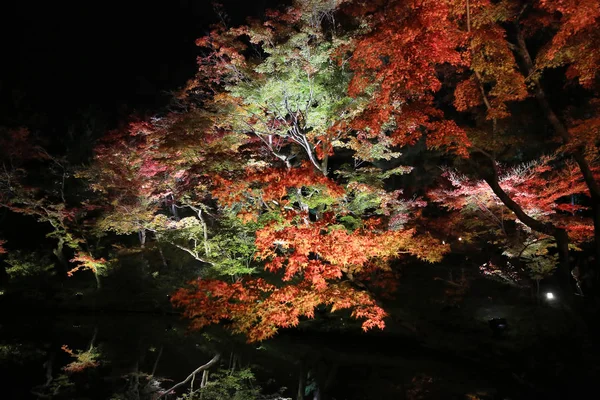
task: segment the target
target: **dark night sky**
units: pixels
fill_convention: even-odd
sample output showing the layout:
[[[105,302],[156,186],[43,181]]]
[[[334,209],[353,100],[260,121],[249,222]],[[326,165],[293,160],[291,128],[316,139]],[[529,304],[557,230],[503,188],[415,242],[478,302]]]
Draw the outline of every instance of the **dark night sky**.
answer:
[[[168,97],[165,93],[182,85],[196,71],[195,56],[198,52],[193,40],[206,33],[209,26],[216,18],[209,0],[137,1],[120,1],[109,0],[98,2],[62,2],[22,1],[2,6],[2,21],[0,93],[0,125],[11,126],[24,125],[55,134],[79,119],[86,111],[90,111],[109,126],[134,111],[152,110],[163,105]],[[269,1],[230,1],[223,2],[234,24],[242,22],[246,15],[259,14]]]

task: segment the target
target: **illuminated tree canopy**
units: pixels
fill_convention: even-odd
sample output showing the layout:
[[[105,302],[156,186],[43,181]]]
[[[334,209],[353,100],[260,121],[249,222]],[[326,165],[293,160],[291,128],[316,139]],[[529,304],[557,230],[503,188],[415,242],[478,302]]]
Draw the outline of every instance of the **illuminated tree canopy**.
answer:
[[[474,248],[490,243],[537,282],[555,271],[566,293],[574,286],[570,252],[591,251],[595,256],[594,269],[600,274],[600,121],[598,92],[600,79],[600,4],[595,0],[374,0],[300,0],[236,27],[227,26],[224,20],[198,40],[198,71],[178,93],[170,109],[149,117],[134,117],[96,142],[92,164],[76,168],[46,151],[43,143],[33,145],[27,129],[9,130],[0,142],[0,205],[13,212],[31,216],[52,228],[48,235],[57,242],[54,252],[68,276],[81,269],[93,271],[100,289],[100,278],[129,253],[140,253],[145,261],[159,253],[165,270],[179,264],[189,282],[176,290],[171,299],[197,329],[220,322],[253,341],[269,338],[281,328],[297,326],[303,318],[314,318],[316,309],[349,310],[365,330],[385,327],[381,295],[392,292],[401,263],[439,263],[452,249],[447,239],[456,236]],[[30,169],[46,168],[45,176],[31,177]],[[0,240],[0,255],[11,249],[11,243]],[[137,236],[138,244],[123,239]]]

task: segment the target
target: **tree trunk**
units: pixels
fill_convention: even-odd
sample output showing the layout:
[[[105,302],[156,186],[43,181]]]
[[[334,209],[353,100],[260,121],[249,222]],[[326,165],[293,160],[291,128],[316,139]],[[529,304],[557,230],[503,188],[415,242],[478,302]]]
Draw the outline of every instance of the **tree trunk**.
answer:
[[[573,293],[571,279],[568,248],[569,240],[568,235],[565,229],[557,227],[549,222],[543,222],[535,219],[528,215],[500,186],[497,173],[496,166],[493,160],[489,160],[492,164],[492,173],[485,174],[484,179],[488,184],[494,193],[502,202],[502,203],[514,213],[520,221],[530,228],[538,232],[554,237],[557,244],[559,259],[559,266],[555,275],[558,280],[561,289],[567,299],[571,298]]]
[[[328,160],[329,156],[328,151],[329,150],[327,147],[328,142],[327,140],[323,140],[322,148],[323,154],[323,159],[321,163],[321,171],[324,176],[328,176]]]
[[[151,377],[154,377],[155,374],[161,357],[163,352],[163,347],[161,344],[158,354],[154,363],[153,366],[152,370],[150,374]]]
[[[146,230],[143,228],[138,231],[138,235],[140,243],[141,248],[145,247],[146,239]]]
[[[168,269],[168,264],[164,254],[163,251],[162,247],[158,241],[157,240],[157,245],[161,259],[163,268],[166,270]]]
[[[68,269],[68,263],[65,256],[64,255],[64,240],[61,236],[58,240],[57,246],[56,247],[53,251],[53,253],[57,258],[61,267],[57,268],[58,272],[62,277],[66,277]]]
[[[296,399],[299,400],[304,400],[304,396],[306,383],[306,376],[305,365],[304,361],[302,361],[300,367],[298,385],[298,387]]]
[[[534,74],[534,66],[521,31],[517,25],[517,51],[521,56],[525,64],[527,76],[531,76],[535,86],[534,92],[540,106],[550,124],[556,133],[562,140],[565,145],[571,143],[571,136],[567,128],[561,121],[550,105],[540,81]],[[600,185],[594,178],[593,173],[585,157],[583,145],[575,149],[572,155],[578,165],[591,196],[595,234],[595,259],[596,273],[600,272]]]
[[[97,290],[101,290],[102,287],[100,277],[97,271],[93,271],[96,283],[96,288]]]
[[[559,266],[556,271],[555,274],[561,287],[561,291],[566,295],[569,300],[573,297],[572,278],[570,271],[569,258],[569,248],[568,250],[569,240],[568,235],[565,229],[560,228],[556,228],[556,231],[554,235],[557,245],[559,260]]]

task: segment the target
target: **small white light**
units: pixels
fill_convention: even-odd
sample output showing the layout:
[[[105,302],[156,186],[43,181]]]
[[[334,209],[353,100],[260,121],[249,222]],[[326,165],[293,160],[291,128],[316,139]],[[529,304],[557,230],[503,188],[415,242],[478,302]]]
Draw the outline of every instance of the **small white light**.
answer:
[[[554,299],[554,294],[552,292],[548,292],[546,293],[546,297],[549,301],[550,300]]]
[[[442,241],[442,244],[445,245],[447,243],[444,241]]]
[[[462,237],[459,237],[458,240],[461,241],[462,241]]]

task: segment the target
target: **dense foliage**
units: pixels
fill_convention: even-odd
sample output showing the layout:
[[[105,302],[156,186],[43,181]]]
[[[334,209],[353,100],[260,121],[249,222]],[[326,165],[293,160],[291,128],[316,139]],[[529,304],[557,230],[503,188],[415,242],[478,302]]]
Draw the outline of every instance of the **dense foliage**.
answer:
[[[32,216],[48,228],[59,273],[66,276],[85,269],[93,271],[98,289],[104,277],[119,269],[135,254],[148,275],[176,289],[171,301],[191,319],[193,329],[222,322],[251,341],[263,340],[326,307],[332,312],[347,308],[366,330],[385,327],[381,296],[393,291],[401,263],[440,262],[456,238],[475,249],[490,245],[519,268],[519,273],[489,273],[522,284],[547,278],[555,271],[565,293],[594,290],[589,277],[598,276],[600,255],[599,118],[600,6],[596,0],[499,0],[401,0],[351,1],[308,0],[270,12],[237,28],[219,24],[196,42],[200,49],[197,74],[180,92],[169,111],[146,118],[136,118],[104,136],[96,145],[92,164],[76,169],[65,159],[51,155],[25,129],[7,130],[0,143],[0,205],[14,213]],[[23,257],[9,241],[0,240],[0,255],[8,251],[9,275],[21,271],[48,271],[47,265]],[[593,252],[596,262],[585,268],[570,264],[570,253]]]

